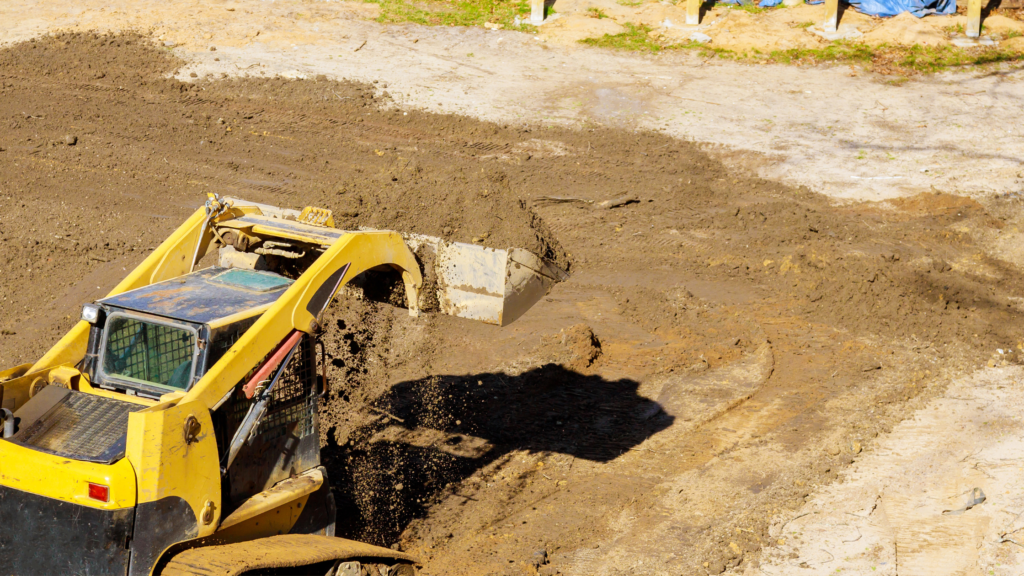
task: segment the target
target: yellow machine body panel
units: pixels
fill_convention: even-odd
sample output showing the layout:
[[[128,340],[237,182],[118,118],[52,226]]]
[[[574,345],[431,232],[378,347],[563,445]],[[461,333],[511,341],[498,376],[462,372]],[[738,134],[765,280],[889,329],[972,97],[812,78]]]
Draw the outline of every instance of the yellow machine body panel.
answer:
[[[277,502],[274,507],[266,509],[259,514],[232,525],[224,529],[219,529],[214,535],[217,543],[231,543],[248,541],[265,537],[289,533],[300,517],[306,505],[310,498],[310,494],[297,494],[290,500]]]
[[[253,496],[227,517],[223,518],[216,534],[219,542],[237,542],[279,534],[287,533],[298,522],[311,495],[323,486],[324,476],[317,468],[305,473],[283,481],[268,490]]]
[[[9,442],[0,442],[0,485],[17,490],[92,508],[109,510],[134,507],[136,503],[136,475],[130,461],[123,459],[111,465],[80,461],[40,452]],[[105,486],[109,489],[109,502],[103,502],[89,497],[89,483]]]
[[[181,402],[175,405],[160,404],[129,415],[126,458],[138,472],[138,500],[139,504],[156,502],[169,497],[180,498],[188,504],[198,524],[198,536],[206,536],[214,531],[221,512],[221,480],[217,447],[208,407],[194,402]]]
[[[290,528],[298,517],[298,512],[301,508],[301,501],[321,487],[324,481],[324,476],[317,468],[303,474],[284,480],[268,490],[253,496],[222,521],[218,530],[220,532],[239,525],[249,523],[265,514],[272,512],[280,514],[281,508],[295,509],[290,515],[295,515],[286,528]]]

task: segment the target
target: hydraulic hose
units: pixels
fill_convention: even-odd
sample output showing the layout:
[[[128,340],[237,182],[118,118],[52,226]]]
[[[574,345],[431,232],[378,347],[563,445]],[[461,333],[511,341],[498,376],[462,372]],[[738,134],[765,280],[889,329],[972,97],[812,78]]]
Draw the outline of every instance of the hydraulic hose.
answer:
[[[242,446],[255,430],[266,411],[268,405],[273,396],[272,392],[278,380],[287,367],[294,353],[298,348],[302,338],[297,338],[294,342],[273,378],[250,408],[232,439],[222,467],[222,474],[226,474],[239,452]]]

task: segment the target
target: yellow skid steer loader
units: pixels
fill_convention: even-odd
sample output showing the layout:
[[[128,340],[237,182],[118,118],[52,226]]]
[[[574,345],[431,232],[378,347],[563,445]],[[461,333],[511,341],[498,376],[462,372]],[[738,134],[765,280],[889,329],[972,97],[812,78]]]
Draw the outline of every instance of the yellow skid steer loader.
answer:
[[[335,508],[325,470],[320,466],[318,404],[327,391],[325,352],[320,339],[325,308],[350,280],[366,283],[386,277],[381,271],[399,272],[409,313],[416,316],[425,304],[445,313],[504,326],[512,322],[566,276],[563,271],[529,252],[446,242],[438,238],[376,230],[336,230],[329,210],[310,208],[299,211],[213,197],[143,261],[107,297],[83,307],[82,319],[39,361],[0,372],[0,574],[175,575],[227,575],[292,568],[304,573],[317,567],[336,576],[413,574],[415,559],[400,552],[334,537]],[[219,264],[196,269],[207,253]]]

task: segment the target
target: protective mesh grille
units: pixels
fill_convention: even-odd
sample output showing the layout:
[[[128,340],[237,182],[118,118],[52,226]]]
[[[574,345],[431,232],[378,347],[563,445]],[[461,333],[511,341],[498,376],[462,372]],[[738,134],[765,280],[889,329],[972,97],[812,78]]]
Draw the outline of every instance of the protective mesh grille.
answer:
[[[290,429],[295,428],[290,433],[300,439],[313,433],[313,416],[316,408],[314,383],[317,377],[317,361],[313,341],[308,337],[303,337],[296,352],[275,385],[267,411],[260,423],[257,434],[268,441],[288,434]],[[244,418],[252,402],[239,390],[233,397],[233,402],[229,416],[229,428],[235,430]],[[256,368],[242,382],[248,382]]]
[[[72,392],[26,430],[18,434],[17,439],[23,444],[63,456],[86,460],[108,460],[118,458],[123,452],[123,441],[127,431],[128,415],[145,407],[138,405],[76,392]]]
[[[126,377],[136,380],[185,389],[192,371],[191,363],[195,349],[195,336],[192,331],[182,328],[146,322],[133,318],[120,316],[112,319],[107,332],[107,342],[104,354],[104,371],[109,375]]]

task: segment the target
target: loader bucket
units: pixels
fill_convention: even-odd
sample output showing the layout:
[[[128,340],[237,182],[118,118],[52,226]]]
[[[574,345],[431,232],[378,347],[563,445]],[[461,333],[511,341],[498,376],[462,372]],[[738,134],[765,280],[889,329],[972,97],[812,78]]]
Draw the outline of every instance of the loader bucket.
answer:
[[[516,248],[498,249],[470,244],[448,242],[439,238],[411,234],[403,235],[414,252],[421,255],[423,248],[433,253],[433,275],[437,284],[437,296],[441,313],[501,326],[508,325],[522,315],[545,295],[553,285],[568,278],[567,273],[528,251]],[[424,270],[424,275],[431,278],[431,270]]]
[[[508,325],[523,314],[544,296],[553,285],[568,278],[566,272],[529,251],[517,248],[499,249],[472,244],[449,242],[440,238],[418,234],[399,232],[410,250],[417,255],[426,282],[425,291],[433,291],[435,283],[438,306],[442,313],[501,326]],[[377,232],[381,230],[362,227],[355,231],[336,230],[329,210],[308,208],[302,212],[232,198],[226,200],[236,207],[247,207],[247,212],[236,219],[234,224],[229,221],[220,221],[219,226],[236,227],[251,226],[251,233],[262,236],[275,236],[328,245],[346,233]]]

